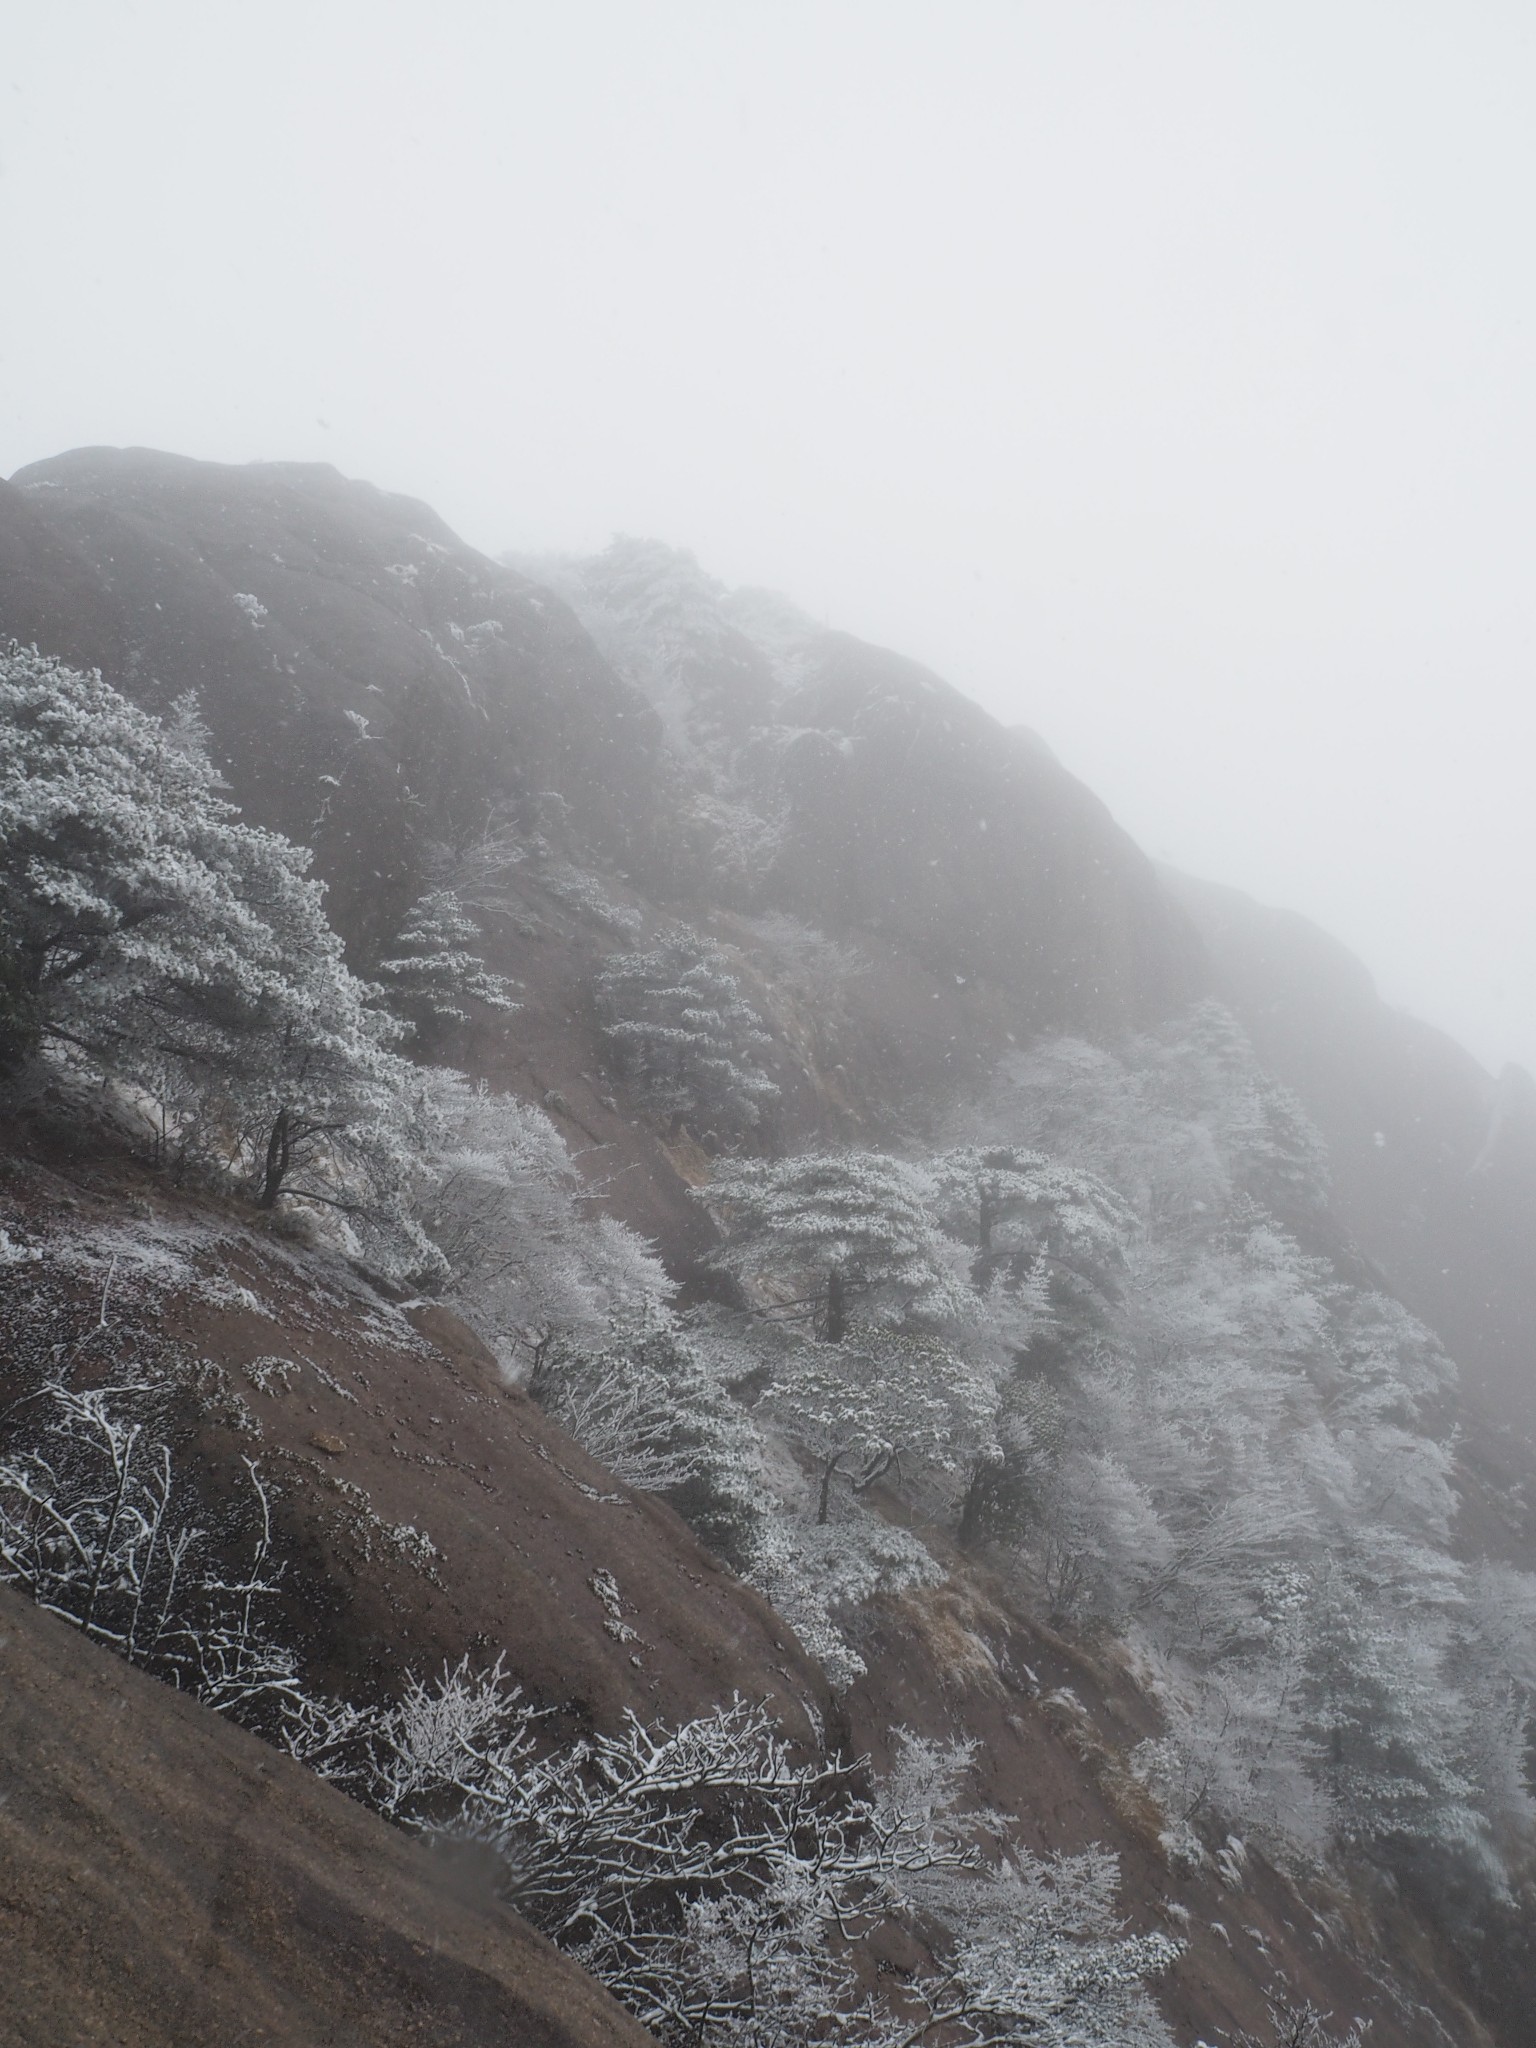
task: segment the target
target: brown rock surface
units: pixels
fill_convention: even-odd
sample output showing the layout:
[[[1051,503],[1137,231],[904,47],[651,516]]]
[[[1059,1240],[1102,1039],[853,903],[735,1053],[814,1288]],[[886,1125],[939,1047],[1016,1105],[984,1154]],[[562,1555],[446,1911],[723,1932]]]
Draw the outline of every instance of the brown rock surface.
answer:
[[[483,1872],[408,1838],[238,1728],[139,1673],[0,1588],[0,2038],[17,2048],[196,2048],[211,2043],[269,2048],[472,2048],[638,2048],[651,2038],[578,1969],[494,1899]]]

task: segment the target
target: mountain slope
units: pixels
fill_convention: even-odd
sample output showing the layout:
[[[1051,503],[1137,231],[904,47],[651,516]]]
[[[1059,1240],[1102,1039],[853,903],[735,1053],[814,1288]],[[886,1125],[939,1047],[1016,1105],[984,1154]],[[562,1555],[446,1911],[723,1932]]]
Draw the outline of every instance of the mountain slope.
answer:
[[[105,673],[153,710],[195,690],[218,757],[229,763],[239,801],[253,818],[313,847],[339,922],[363,938],[392,927],[421,886],[425,845],[479,821],[492,803],[558,789],[580,832],[621,862],[652,853],[656,724],[640,698],[617,681],[558,602],[459,542],[426,506],[354,483],[321,466],[262,464],[238,469],[143,451],[85,450],[25,469],[0,490],[0,632]]]
[[[489,963],[518,981],[520,1009],[435,1028],[420,1049],[546,1110],[579,1157],[584,1195],[658,1243],[706,1335],[737,1316],[732,1392],[749,1411],[773,1372],[753,1362],[748,1308],[708,1261],[723,1228],[692,1195],[723,1163],[848,1144],[921,1162],[951,1118],[1062,1032],[1097,1042],[1059,1053],[1089,1126],[1127,1125],[1177,1083],[1145,1130],[1175,1132],[1166,1251],[1210,1252],[1171,1328],[1199,1352],[1199,1287],[1249,1288],[1211,1340],[1211,1415],[1151,1449],[1179,1473],[1237,1427],[1219,1411],[1241,1335],[1344,1474],[1353,1457],[1297,1362],[1322,1323],[1322,1283],[1279,1241],[1252,1250],[1252,1209],[1219,1212],[1210,1082],[1274,1171],[1307,1180],[1310,1141],[1267,1083],[1251,1090],[1231,1020],[1178,1048],[1190,1000],[1219,987],[1336,1138],[1343,1219],[1383,1271],[1432,1253],[1450,1208],[1424,1212],[1425,1193],[1473,1169],[1514,1215],[1520,1103],[1490,1128],[1488,1093],[1455,1062],[1394,1054],[1389,1126],[1407,1156],[1426,1106],[1451,1168],[1372,1179],[1380,1025],[1346,973],[1265,954],[1246,980],[1207,905],[1184,908],[1094,799],[1025,734],[1008,733],[916,665],[825,630],[762,594],[723,591],[673,550],[623,542],[592,563],[501,568],[463,547],[424,508],[306,467],[229,469],[129,451],[86,451],[37,466],[0,491],[0,627],[107,672],[154,708],[194,686],[237,800],[314,846],[355,965],[375,967],[422,884],[473,861],[489,822],[511,846],[478,908]],[[1161,1728],[1158,1687],[1104,1611],[1081,1624],[1017,1572],[960,1551],[953,1488],[859,1479],[802,1576],[837,1575],[842,1535],[928,1556],[925,1578],[864,1594],[848,1624],[858,1677],[838,1699],[785,1625],[653,1498],[617,1484],[549,1421],[462,1325],[255,1216],[235,1195],[183,1192],[48,1099],[13,1137],[0,1263],[11,1349],[0,1403],[35,1395],[58,1357],[151,1361],[175,1395],[175,1450],[238,1563],[230,1505],[250,1456],[269,1474],[284,1571],[276,1609],[308,1680],[373,1706],[397,1696],[406,1671],[499,1654],[561,1740],[660,1714],[673,1722],[737,1691],[770,1701],[804,1754],[836,1746],[892,1761],[896,1727],[978,1743],[969,1794],[1015,1816],[1021,1841],[1048,1853],[1105,1841],[1120,1855],[1130,1925],[1190,1941],[1160,1996],[1181,2044],[1264,2026],[1264,1992],[1282,1977],[1339,2015],[1370,2014],[1383,2044],[1488,2040],[1463,1999],[1515,2009],[1511,1970],[1486,1994],[1427,1904],[1360,1862],[1345,1879],[1291,1878],[1242,1843],[1178,1832],[1127,1760]],[[753,1131],[656,1117],[613,1049],[595,993],[605,960],[656,940],[680,919],[718,945],[764,1023],[772,1106]],[[1092,1390],[1122,1293],[1123,1264],[1097,1296],[1037,1290],[1040,1327],[1002,1369],[1034,1419],[1009,1441],[1048,1450],[1067,1371]],[[1094,1440],[1095,1497],[1117,1557],[1167,1535],[1107,1443]],[[758,1488],[798,1502],[806,1479],[781,1443]],[[1344,1236],[1319,1207],[1310,1253],[1333,1259]],[[1017,1552],[1046,1526],[1026,1483]],[[544,1340],[523,1329],[505,1347],[525,1364]],[[1079,1358],[1043,1326],[1078,1319]]]
[[[0,2031],[17,2048],[158,2048],[195,2042],[260,2041],[272,2048],[394,2048],[408,2043],[437,2048],[638,2048],[651,2038],[574,1966],[496,1901],[486,1871],[410,1840],[263,1743],[99,1650],[7,1589],[0,1588]]]
[[[1186,1001],[1199,982],[1198,946],[1145,860],[1098,800],[1025,734],[1006,730],[940,678],[898,655],[824,628],[771,594],[724,590],[687,555],[654,543],[620,540],[590,562],[524,565],[552,579],[623,675],[655,703],[698,794],[695,813],[713,894],[746,907],[780,904],[833,931],[859,930],[891,943],[935,975],[989,981],[1008,995],[1016,1028],[1106,1030],[1149,1021]]]
[[[1325,2010],[1370,2017],[1382,2048],[1438,2048],[1440,2014],[1467,2048],[1490,2039],[1465,2005],[1454,1959],[1387,1887],[1371,1898],[1286,1878],[1255,1853],[1237,1873],[1171,1867],[1158,1839],[1162,1820],[1124,1759],[1157,1725],[1156,1712],[1114,1647],[1071,1642],[1025,1614],[1006,1582],[927,1529],[949,1573],[943,1586],[872,1601],[861,1628],[867,1674],[836,1700],[788,1627],[653,1498],[618,1484],[493,1368],[482,1347],[442,1309],[399,1309],[369,1285],[223,1207],[174,1193],[133,1162],[89,1144],[74,1157],[8,1159],[0,1215],[12,1260],[1,1267],[0,1456],[13,1447],[16,1411],[51,1358],[72,1356],[75,1385],[158,1374],[179,1390],[171,1416],[177,1468],[219,1539],[228,1577],[246,1575],[251,1527],[228,1513],[254,1457],[271,1479],[279,1582],[267,1623],[300,1653],[307,1682],[356,1701],[390,1700],[406,1673],[501,1653],[555,1738],[619,1729],[626,1711],[674,1723],[736,1693],[765,1700],[801,1745],[893,1761],[896,1729],[979,1742],[972,1798],[1009,1816],[1043,1856],[1114,1846],[1129,1924],[1190,1942],[1158,2000],[1183,2044],[1263,2023],[1264,1993],[1278,1972]],[[37,2048],[119,2038],[151,2048],[212,2038],[230,1997],[246,2001],[277,2042],[406,2040],[543,2042],[538,1997],[509,2024],[518,1956],[550,1953],[488,1903],[486,1873],[450,1863],[439,1902],[431,1859],[283,1757],[0,1592],[0,1759],[0,1825],[24,1970],[10,1981],[16,2012],[38,2016]],[[563,1998],[556,1978],[549,1998],[574,2029],[550,2047],[602,2040],[593,1993]],[[148,1929],[134,1903],[147,1893],[168,1903]],[[883,1510],[899,1522],[912,1511],[893,1494]],[[356,2019],[378,1997],[378,2033]],[[479,1925],[489,1912],[512,1960]]]
[[[313,846],[341,928],[368,940],[397,920],[420,885],[425,842],[473,830],[493,802],[516,801],[526,821],[558,791],[557,826],[590,852],[672,894],[714,893],[721,878],[720,835],[700,814],[693,760],[669,773],[658,755],[658,722],[638,689],[619,680],[555,595],[461,544],[427,508],[309,465],[211,465],[140,450],[85,450],[28,467],[0,491],[0,631],[103,671],[153,710],[194,688],[239,800],[253,817]],[[1193,987],[1195,949],[1144,860],[1094,799],[1045,756],[911,664],[828,632],[780,650],[777,669],[721,621],[693,669],[693,694],[716,708],[714,736],[751,754],[741,773],[764,784],[762,826],[784,829],[773,885],[783,907],[815,907],[822,921],[883,932],[942,972],[997,975],[1019,999],[1019,1024],[1097,1027],[1154,1016]]]

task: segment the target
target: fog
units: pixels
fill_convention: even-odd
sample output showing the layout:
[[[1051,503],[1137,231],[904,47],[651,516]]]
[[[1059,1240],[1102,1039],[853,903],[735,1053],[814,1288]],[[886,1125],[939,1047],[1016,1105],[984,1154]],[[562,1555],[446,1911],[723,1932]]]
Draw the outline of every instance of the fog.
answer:
[[[1536,1063],[1536,948],[1532,945],[1536,427],[1530,368],[1536,300],[1536,20],[1526,6],[1067,4],[487,4],[222,7],[22,0],[0,46],[0,243],[8,289],[0,347],[0,473],[82,443],[152,444],[208,459],[314,459],[426,499],[481,548],[589,548],[624,530],[685,544],[726,581],[776,585],[834,624],[921,657],[1006,720],[1034,726],[1152,854],[1314,916],[1366,958],[1386,995],[1458,1034],[1487,1063]]]

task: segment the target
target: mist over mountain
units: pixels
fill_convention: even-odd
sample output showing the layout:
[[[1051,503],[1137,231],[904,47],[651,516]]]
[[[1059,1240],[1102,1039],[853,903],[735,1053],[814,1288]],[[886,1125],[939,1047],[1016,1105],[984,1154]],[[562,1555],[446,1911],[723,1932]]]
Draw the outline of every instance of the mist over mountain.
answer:
[[[1328,1139],[1335,1209],[1402,1298],[1441,1333],[1462,1370],[1464,1385],[1495,1414],[1529,1432],[1536,1415],[1531,1333],[1536,1330],[1536,1277],[1524,1252],[1536,1231],[1536,1082],[1516,1065],[1493,1077],[1447,1035],[1380,1001],[1366,967],[1304,918],[1258,905],[1219,885],[1168,875],[1169,891],[1190,914],[1207,948],[1211,985],[1240,1017],[1267,1066],[1297,1092]]]
[[[440,2040],[491,2040],[511,2009],[555,2010],[564,1962],[531,1947],[519,1910],[604,1985],[552,2041],[633,2037],[620,2003],[664,2040],[1340,2043],[1519,2042],[1532,1986],[1527,1714],[1536,1672],[1532,1472],[1536,1087],[1379,1001],[1366,966],[1299,917],[1154,866],[1034,733],[1003,726],[937,676],[646,539],[584,557],[488,559],[422,506],[312,464],[215,465],[142,450],[82,449],[0,483],[0,636],[67,667],[14,663],[9,733],[34,767],[10,789],[0,940],[13,1028],[0,1254],[11,1354],[0,1376],[0,1577],[318,1769],[327,1787],[283,1764],[265,1827],[336,1877],[336,1927],[359,1915],[360,1799],[409,1831],[473,1836],[488,1863],[430,1936],[497,1957],[480,2007],[458,1960],[396,2002]],[[307,1108],[322,1058],[288,1059],[312,1001],[294,940],[229,990],[124,938],[178,918],[176,869],[107,868],[116,797],[73,815],[48,698],[56,683],[85,788],[132,745],[201,792],[197,901],[216,871],[248,922],[276,915],[229,849],[249,827],[313,851],[355,1066]],[[210,1676],[220,1608],[143,1654],[32,1541],[29,1503],[140,1433],[163,1443],[212,1546],[205,1585],[259,1578],[277,1633]],[[134,1680],[123,1706],[161,1744],[160,1783],[223,1828],[214,1751],[259,1772],[229,1731]],[[644,1727],[688,1733],[686,1800],[758,1836],[747,1876],[709,1858],[672,1807],[643,1809]],[[73,1788],[56,1746],[45,1790],[3,1809],[31,1856],[45,1826],[77,1843],[134,1785]],[[602,1781],[654,1861],[619,1882],[568,1818]],[[100,1745],[101,1688],[67,1676],[84,1650],[8,1599],[49,1686],[83,1686],[77,1747]],[[104,1894],[71,1971],[104,1978],[133,1947]],[[828,1858],[820,1892],[775,1802],[795,1770]],[[430,1861],[392,1846],[386,1922],[412,1920]],[[47,1914],[20,1929],[33,1972],[0,1995],[18,2022],[54,1940]],[[148,1986],[179,1967],[157,1950],[143,1997],[115,1992],[125,2038],[157,2040]],[[188,1883],[187,1940],[213,1940],[217,1873]],[[278,2014],[287,1931],[246,1962]],[[771,1927],[776,1990],[745,1989],[740,1956]],[[318,1972],[283,2040],[338,2018]],[[251,1914],[306,1910],[286,1862]],[[160,1852],[123,1830],[123,1883]],[[66,672],[93,669],[128,703],[89,698]]]

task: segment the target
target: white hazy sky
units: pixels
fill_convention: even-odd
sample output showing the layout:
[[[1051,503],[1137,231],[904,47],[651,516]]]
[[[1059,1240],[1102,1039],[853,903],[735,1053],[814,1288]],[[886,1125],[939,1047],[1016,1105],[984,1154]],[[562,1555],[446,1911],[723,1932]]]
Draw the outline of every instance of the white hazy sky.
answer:
[[[150,444],[214,459],[312,458],[424,498],[482,548],[598,546],[616,529],[683,543],[725,580],[778,586],[834,623],[922,658],[1006,719],[1035,726],[1153,854],[1310,914],[1362,953],[1386,995],[1459,1034],[1487,1063],[1536,1062],[1536,709],[1536,11],[1527,0],[946,0],[417,0],[195,0],[9,0],[0,45],[0,473],[81,443]]]

